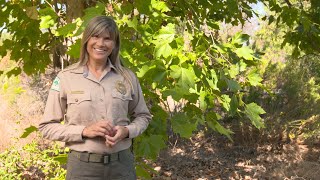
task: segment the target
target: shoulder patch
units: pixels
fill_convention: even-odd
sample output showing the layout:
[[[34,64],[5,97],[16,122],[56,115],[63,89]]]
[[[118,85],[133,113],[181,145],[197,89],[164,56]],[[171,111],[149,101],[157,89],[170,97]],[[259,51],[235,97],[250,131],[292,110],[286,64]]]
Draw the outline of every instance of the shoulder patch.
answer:
[[[51,88],[51,90],[54,90],[60,92],[60,81],[59,77],[56,77],[53,82]]]

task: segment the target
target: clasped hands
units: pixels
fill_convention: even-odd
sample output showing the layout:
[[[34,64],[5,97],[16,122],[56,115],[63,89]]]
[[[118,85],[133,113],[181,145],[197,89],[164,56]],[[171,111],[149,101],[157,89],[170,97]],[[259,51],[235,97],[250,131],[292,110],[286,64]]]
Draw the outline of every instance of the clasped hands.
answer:
[[[98,136],[105,138],[106,140],[105,142],[108,147],[112,147],[116,144],[121,140],[129,136],[129,131],[126,127],[122,126],[113,126],[110,122],[103,120],[101,121],[97,121],[97,122],[85,127],[82,133],[82,136],[85,137],[89,138],[100,137]]]

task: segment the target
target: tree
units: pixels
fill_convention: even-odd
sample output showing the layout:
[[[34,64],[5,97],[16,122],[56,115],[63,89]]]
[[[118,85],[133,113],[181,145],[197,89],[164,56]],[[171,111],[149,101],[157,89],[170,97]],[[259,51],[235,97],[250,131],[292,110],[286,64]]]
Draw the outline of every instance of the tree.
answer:
[[[252,50],[249,42],[250,36],[239,32],[225,42],[220,41],[218,34],[221,22],[229,23],[235,25],[243,24],[247,19],[252,17],[255,13],[249,4],[259,2],[255,0],[238,1],[234,0],[223,1],[219,0],[205,1],[200,0],[190,1],[181,0],[173,1],[156,0],[92,1],[84,1],[75,8],[73,1],[10,1],[0,0],[1,5],[0,20],[1,32],[6,31],[12,35],[12,39],[5,40],[0,48],[0,55],[3,56],[9,53],[12,60],[17,61],[20,65],[5,73],[9,75],[18,74],[22,71],[28,74],[43,72],[49,66],[64,66],[79,57],[79,38],[88,20],[97,15],[104,14],[114,16],[120,28],[122,39],[121,55],[124,64],[136,72],[140,80],[144,83],[143,90],[154,118],[145,134],[134,141],[140,146],[135,146],[136,156],[140,157],[155,158],[161,148],[164,148],[167,137],[166,129],[168,124],[172,127],[172,131],[182,137],[189,137],[197,130],[198,126],[205,126],[227,136],[231,140],[232,130],[223,127],[223,118],[229,118],[240,117],[244,120],[249,120],[257,129],[264,128],[264,123],[260,115],[266,112],[254,102],[245,102],[243,97],[247,94],[252,86],[257,87],[261,86],[262,79],[259,73],[260,53]],[[170,96],[180,106],[173,109],[166,102]],[[145,175],[145,167],[141,162],[137,168],[139,175]],[[274,0],[264,1],[271,7],[278,7]]]

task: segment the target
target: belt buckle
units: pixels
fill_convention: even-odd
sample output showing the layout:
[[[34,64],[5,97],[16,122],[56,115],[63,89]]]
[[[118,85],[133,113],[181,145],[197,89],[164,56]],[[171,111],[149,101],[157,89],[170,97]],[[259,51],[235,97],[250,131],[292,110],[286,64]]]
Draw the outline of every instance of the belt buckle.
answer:
[[[103,162],[104,164],[108,164],[110,161],[110,156],[108,155],[104,155],[103,158]]]

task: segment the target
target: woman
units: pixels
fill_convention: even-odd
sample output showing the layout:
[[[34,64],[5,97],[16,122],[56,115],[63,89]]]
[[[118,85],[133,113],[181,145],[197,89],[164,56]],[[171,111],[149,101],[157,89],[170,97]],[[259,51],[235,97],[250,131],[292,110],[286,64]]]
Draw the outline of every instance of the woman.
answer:
[[[79,63],[73,65],[61,71],[57,76],[53,83],[48,97],[43,120],[39,125],[39,129],[45,138],[65,142],[66,146],[70,148],[70,152],[68,156],[67,171],[67,179],[136,179],[133,154],[130,150],[132,143],[132,139],[141,134],[147,127],[151,119],[151,115],[146,106],[138,79],[132,72],[121,65],[119,55],[120,41],[119,32],[116,24],[112,18],[104,16],[98,16],[91,20],[84,31],[82,38],[80,58]],[[63,124],[60,123],[64,120]]]

